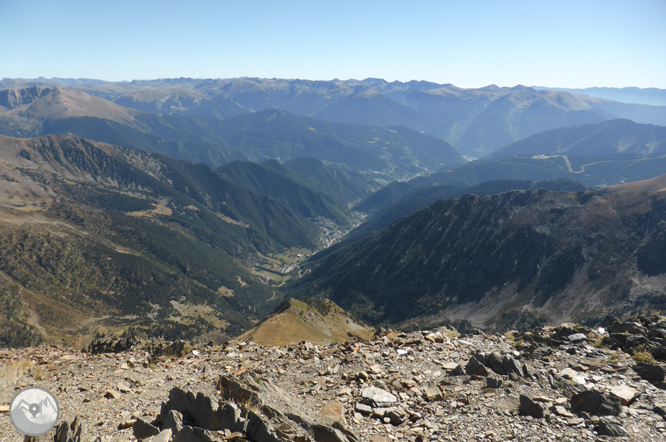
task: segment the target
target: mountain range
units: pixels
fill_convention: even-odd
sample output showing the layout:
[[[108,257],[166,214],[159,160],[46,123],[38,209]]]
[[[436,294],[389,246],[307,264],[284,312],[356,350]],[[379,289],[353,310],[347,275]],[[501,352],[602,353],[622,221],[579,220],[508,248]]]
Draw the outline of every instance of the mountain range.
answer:
[[[666,125],[666,106],[653,106],[618,102],[561,91],[539,90],[523,86],[509,87],[489,86],[477,89],[464,89],[448,84],[438,84],[424,81],[390,82],[381,79],[316,81],[275,79],[241,78],[225,80],[180,78],[130,82],[82,84],[71,80],[66,87],[114,102],[122,106],[152,113],[223,118],[269,109],[280,109],[299,115],[328,121],[384,127],[400,125],[444,140],[456,147],[465,156],[481,157],[506,145],[542,131],[579,124],[594,123],[617,118],[631,119],[639,123]],[[21,88],[27,86],[62,86],[63,82],[31,81],[5,79],[0,84],[4,89]]]
[[[626,87],[622,88],[602,87],[576,88],[536,87],[534,89],[546,89],[556,91],[563,91],[575,94],[582,94],[604,99],[626,103],[632,103],[656,106],[662,106],[666,105],[666,89],[650,88]]]
[[[45,89],[34,87],[25,89],[0,91],[0,133],[8,136],[29,137],[47,134],[70,133],[84,138],[168,155],[175,158],[204,163],[216,167],[234,160],[254,160],[279,159],[283,161],[299,157],[312,157],[356,171],[369,170],[380,172],[391,172],[395,176],[417,173],[464,162],[455,149],[446,142],[403,127],[384,128],[327,122],[272,109],[240,115],[226,120],[202,116],[158,114],[137,111],[79,91],[59,88]]]

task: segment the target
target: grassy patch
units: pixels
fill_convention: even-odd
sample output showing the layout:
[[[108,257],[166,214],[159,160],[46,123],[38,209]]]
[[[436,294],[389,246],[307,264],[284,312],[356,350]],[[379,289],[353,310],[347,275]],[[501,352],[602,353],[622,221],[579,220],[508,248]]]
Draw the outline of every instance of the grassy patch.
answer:
[[[655,363],[655,360],[651,353],[647,351],[635,350],[633,355],[633,359],[637,362],[643,363],[647,363],[651,364]]]

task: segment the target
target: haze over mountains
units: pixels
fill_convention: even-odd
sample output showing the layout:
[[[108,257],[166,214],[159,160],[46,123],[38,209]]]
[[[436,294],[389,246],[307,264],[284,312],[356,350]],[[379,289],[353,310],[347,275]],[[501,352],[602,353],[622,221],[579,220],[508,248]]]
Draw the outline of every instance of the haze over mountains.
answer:
[[[540,87],[535,87],[535,89],[545,89],[557,91],[564,91],[576,94],[582,94],[604,99],[626,103],[632,103],[656,106],[662,106],[666,105],[666,90],[655,88],[639,88],[635,87],[615,88],[606,87],[574,88]]]
[[[511,88],[492,86],[476,89],[464,89],[453,86],[420,81],[390,83],[379,79],[318,81],[245,78],[226,80],[179,78],[158,80],[97,84],[72,84],[68,87],[111,101],[122,106],[159,114],[192,115],[222,118],[268,109],[282,109],[298,115],[324,120],[383,127],[400,125],[446,140],[465,155],[480,157],[510,143],[542,131],[578,124],[594,123],[616,118],[628,118],[640,123],[666,125],[666,107],[623,103],[564,92],[538,90],[523,86]],[[4,79],[0,85],[4,88],[15,88],[30,85],[46,86],[48,82]]]
[[[0,324],[0,343],[87,340],[98,333],[130,331],[148,335],[222,340],[247,331],[288,296],[328,297],[371,324],[468,318],[483,327],[510,327],[520,323],[592,318],[608,311],[627,312],[660,305],[663,288],[663,184],[657,177],[666,173],[666,107],[618,102],[583,95],[524,87],[466,89],[426,82],[390,83],[380,79],[319,81],[268,79],[195,80],[184,78],[145,81],[115,82],[64,79],[0,81],[0,169],[0,238],[7,252],[0,259],[8,315]]]

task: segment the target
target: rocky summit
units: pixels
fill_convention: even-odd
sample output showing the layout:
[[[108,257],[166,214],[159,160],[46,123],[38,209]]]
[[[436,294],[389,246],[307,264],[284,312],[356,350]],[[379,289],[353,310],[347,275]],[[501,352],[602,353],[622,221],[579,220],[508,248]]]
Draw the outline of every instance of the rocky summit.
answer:
[[[301,442],[476,441],[553,441],[614,440],[651,441],[666,440],[666,364],[660,350],[666,331],[666,319],[639,317],[593,329],[573,324],[538,328],[527,332],[486,335],[479,331],[464,336],[450,328],[404,333],[382,329],[372,340],[323,346],[303,342],[286,346],[271,347],[240,341],[218,346],[193,347],[183,342],[160,343],[129,339],[94,343],[83,351],[49,346],[0,351],[0,441],[21,440],[8,417],[9,402],[20,389],[29,385],[44,387],[57,395],[61,411],[59,424],[48,434],[32,440],[77,441],[297,441]],[[646,342],[629,348],[625,343],[641,335]]]

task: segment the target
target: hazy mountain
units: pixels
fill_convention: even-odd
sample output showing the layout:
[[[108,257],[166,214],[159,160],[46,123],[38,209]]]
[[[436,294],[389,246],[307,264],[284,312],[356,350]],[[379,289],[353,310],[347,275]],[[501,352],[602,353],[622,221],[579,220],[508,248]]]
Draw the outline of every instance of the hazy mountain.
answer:
[[[627,119],[618,119],[595,124],[567,127],[543,132],[503,147],[487,157],[493,159],[518,155],[552,155],[597,156],[619,154],[653,155],[666,154],[666,127],[660,126],[639,124]]]
[[[261,318],[279,302],[273,289],[254,276],[256,260],[293,247],[314,247],[320,229],[274,199],[254,193],[220,176],[207,166],[63,135],[28,139],[0,137],[0,242],[3,252],[0,257],[0,270],[2,274],[0,303],[9,306],[2,318],[0,334],[17,327],[35,331],[49,341],[75,343],[98,330],[121,331],[132,327],[141,333],[172,338],[207,335],[217,338],[230,337],[250,328],[251,320]]]
[[[372,214],[397,202],[419,189],[452,187],[451,191],[491,181],[504,180],[535,181],[565,179],[588,186],[605,186],[649,179],[659,176],[666,170],[666,154],[640,155],[623,152],[609,155],[584,156],[552,155],[537,155],[529,154],[507,157],[502,154],[497,154],[500,158],[483,159],[469,162],[454,168],[445,170],[431,174],[418,176],[407,181],[394,181],[371,194],[352,208],[357,211]],[[527,150],[540,145],[536,143],[532,144],[527,142],[521,145]],[[554,139],[543,134],[544,138],[550,142]],[[541,134],[530,138],[539,139]]]
[[[341,225],[347,224],[350,216],[349,211],[346,206],[327,195],[322,194],[293,179],[286,173],[280,173],[264,163],[263,164],[236,161],[217,168],[215,171],[227,179],[257,194],[266,196],[279,201],[291,211],[307,218],[325,217]],[[279,163],[272,167],[280,167]]]
[[[302,117],[288,112],[276,110],[267,110],[259,112],[241,115],[223,121],[219,124],[225,134],[225,138],[230,145],[260,160],[273,158],[285,161],[300,157],[312,157],[332,163],[344,165],[353,170],[392,170],[399,175],[410,174],[444,165],[459,164],[465,162],[453,146],[439,139],[425,135],[403,127],[382,128],[369,126],[328,122],[312,118]]]
[[[243,112],[255,112],[267,109],[280,109],[300,115],[341,122],[380,126],[400,125],[446,140],[466,155],[480,157],[508,144],[540,132],[561,127],[599,122],[610,119],[627,118],[639,123],[666,125],[666,106],[652,106],[611,101],[585,95],[577,95],[564,91],[542,90],[521,86],[511,88],[492,85],[476,89],[464,89],[451,85],[420,81],[402,82],[387,82],[380,79],[319,81],[251,78],[223,79],[193,79],[181,78],[115,83],[74,85],[70,87],[140,110],[160,113],[226,117]],[[3,84],[14,87],[8,79]]]
[[[624,188],[603,196],[592,192],[552,192],[544,190],[514,191],[492,196],[467,195],[455,200],[440,200],[394,223],[385,230],[322,252],[310,260],[311,272],[292,286],[290,294],[326,296],[347,310],[372,323],[395,323],[422,316],[469,319],[477,324],[510,326],[518,317],[532,314],[542,316],[553,322],[567,318],[581,319],[630,310],[640,304],[658,301],[658,295],[666,286],[666,234],[662,221],[666,215],[665,192],[650,192],[655,186]]]
[[[159,114],[137,111],[82,92],[58,88],[50,89],[31,88],[27,90],[1,90],[0,102],[7,104],[0,109],[0,132],[6,135],[24,137],[55,133],[71,133],[85,138],[153,152],[163,153],[175,158],[205,163],[215,167],[234,160],[249,160],[262,161],[273,158],[284,161],[303,156],[315,157],[321,160],[338,164],[353,170],[367,170],[385,172],[397,176],[421,172],[464,161],[452,146],[444,141],[402,127],[382,128],[329,122],[298,116],[284,111],[270,110],[241,115],[225,120],[199,116]]]
[[[309,187],[329,196],[339,199],[345,203],[355,202],[367,196],[374,190],[380,186],[371,179],[357,173],[344,171],[340,169],[328,167],[319,160],[307,157],[299,157],[286,162],[283,166],[300,176],[300,181]]]
[[[508,157],[497,159],[483,159],[467,163],[456,168],[416,178],[407,182],[420,187],[443,184],[448,184],[461,187],[473,185],[488,181],[510,179],[538,181],[565,178],[590,186],[598,186],[611,185],[653,178],[662,174],[666,167],[666,155],[647,155],[616,154],[614,155],[576,157],[570,156],[565,157],[560,156]]]
[[[198,91],[175,86],[158,89],[138,90],[121,95],[114,100],[116,104],[146,112],[166,114],[197,115],[224,119],[247,112],[241,105],[229,99],[222,97],[210,97]]]
[[[622,88],[600,87],[594,87],[579,89],[574,89],[547,87],[535,87],[535,89],[546,89],[556,91],[563,91],[575,94],[582,94],[590,96],[618,102],[641,104],[655,106],[666,106],[666,90],[655,88],[648,88],[628,87]]]

